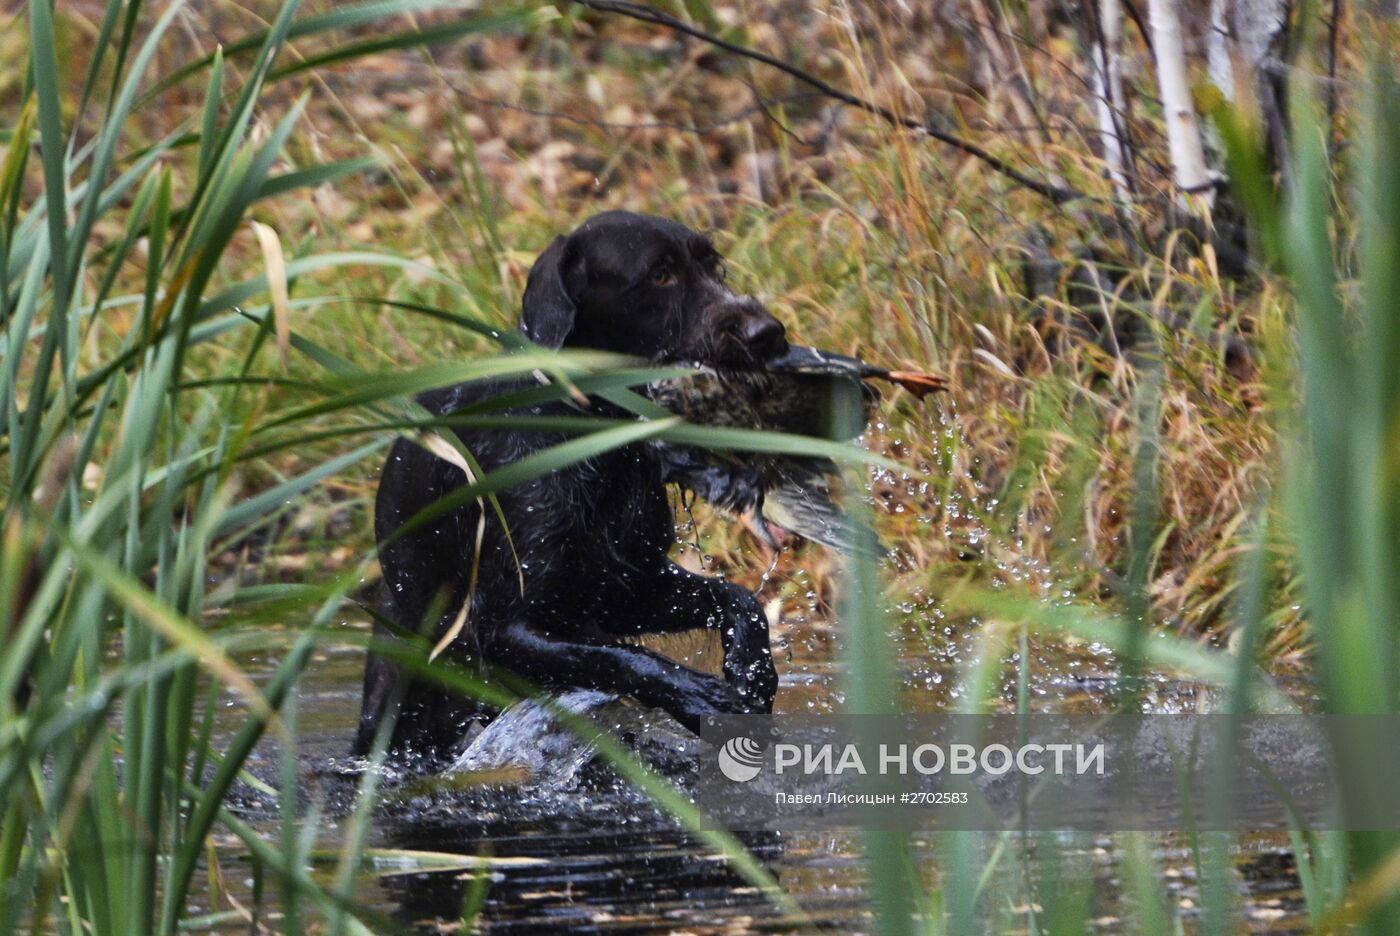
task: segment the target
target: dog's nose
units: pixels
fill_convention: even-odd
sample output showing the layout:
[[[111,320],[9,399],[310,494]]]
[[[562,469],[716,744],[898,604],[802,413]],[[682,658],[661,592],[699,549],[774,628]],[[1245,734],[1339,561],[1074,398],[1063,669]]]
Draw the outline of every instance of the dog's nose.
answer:
[[[749,349],[759,360],[766,360],[783,354],[787,349],[784,326],[775,318],[765,313],[748,319],[742,327],[742,338]]]

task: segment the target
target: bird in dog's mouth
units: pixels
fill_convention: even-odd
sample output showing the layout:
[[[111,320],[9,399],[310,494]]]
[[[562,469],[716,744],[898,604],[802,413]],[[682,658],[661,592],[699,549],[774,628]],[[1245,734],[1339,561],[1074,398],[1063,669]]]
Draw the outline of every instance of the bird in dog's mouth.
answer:
[[[699,425],[773,431],[846,442],[859,437],[868,425],[881,394],[873,382],[893,383],[920,398],[947,389],[947,380],[933,373],[881,368],[854,357],[808,347],[790,346],[786,353],[757,367],[728,367],[682,362],[687,372],[647,385],[647,395],[664,409]],[[754,452],[732,452],[666,444],[661,447],[669,478],[724,511],[735,514],[768,546],[777,550],[786,531],[843,551],[877,541],[868,532],[854,528],[832,495],[832,480],[839,468],[827,457]]]

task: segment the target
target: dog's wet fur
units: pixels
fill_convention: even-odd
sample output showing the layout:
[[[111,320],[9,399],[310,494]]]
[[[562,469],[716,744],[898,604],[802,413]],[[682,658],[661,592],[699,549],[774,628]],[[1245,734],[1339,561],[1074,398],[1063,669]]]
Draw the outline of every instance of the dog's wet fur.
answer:
[[[586,688],[624,695],[665,710],[694,731],[708,715],[770,711],[777,685],[764,612],[753,593],[735,584],[690,573],[667,559],[675,537],[666,463],[654,447],[643,443],[624,446],[498,493],[513,549],[494,510],[488,504],[477,579],[466,625],[446,652],[451,658],[503,668],[544,689]],[[593,348],[624,353],[658,362],[693,361],[732,366],[762,364],[787,350],[783,326],[753,297],[735,295],[725,286],[722,259],[707,238],[673,221],[624,212],[606,212],[550,243],[529,272],[520,318],[521,332],[540,346]],[[461,468],[402,438],[389,453],[379,485],[375,522],[383,574],[381,638],[402,632],[426,634],[435,641],[448,632],[467,598],[482,508],[474,501],[392,539],[400,525],[468,480]],[[397,711],[389,744],[390,761],[426,770],[440,766],[457,753],[473,720],[488,716],[479,704],[409,676],[381,656],[368,657],[355,753],[367,754],[385,717]],[[724,648],[723,677],[703,674],[627,641],[639,635],[704,628],[718,628]],[[455,430],[487,473],[565,440],[562,434],[531,430],[523,419],[520,430]],[[418,400],[439,416],[525,385],[498,382],[465,384],[429,391]],[[579,415],[566,403],[516,409],[519,415]],[[625,415],[594,399],[589,413]]]

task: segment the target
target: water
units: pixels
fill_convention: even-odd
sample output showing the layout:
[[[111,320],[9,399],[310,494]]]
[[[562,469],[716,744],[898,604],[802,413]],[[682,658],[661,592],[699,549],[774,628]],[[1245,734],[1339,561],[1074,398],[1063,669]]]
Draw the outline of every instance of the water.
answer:
[[[489,933],[622,932],[791,932],[801,925],[774,910],[754,889],[622,782],[592,790],[502,797],[472,790],[385,793],[368,846],[492,858],[478,925]],[[929,427],[948,444],[947,462],[967,483],[935,490],[925,479],[879,472],[872,479],[871,504],[914,525],[948,555],[894,555],[888,571],[899,579],[888,611],[901,671],[900,703],[909,712],[941,712],[971,705],[964,677],[980,653],[1002,655],[991,691],[1001,709],[1012,710],[1023,669],[1033,712],[1102,712],[1114,708],[1120,689],[1118,660],[1104,647],[1031,637],[1026,665],[1001,645],[986,643],[980,621],[950,613],[923,580],[939,561],[975,559],[989,572],[992,588],[1017,587],[1051,603],[1071,601],[1074,591],[1016,535],[1000,535],[983,525],[996,506],[958,461],[969,453],[946,410]],[[841,710],[839,629],[830,620],[830,558],[809,550],[803,564],[762,561],[750,582],[769,609],[780,680],[778,712],[828,712]],[[321,818],[318,846],[339,849],[356,779],[340,771],[357,716],[362,655],[348,645],[331,644],[310,665],[298,693],[299,765],[305,800]],[[859,838],[850,831],[751,836],[744,841],[818,927],[844,934],[872,929]],[[366,872],[355,887],[356,898],[404,925],[426,933],[453,932],[464,902],[480,875],[459,867],[428,871],[396,866]],[[1306,918],[1286,835],[1270,833],[1235,837],[1236,886],[1243,902],[1243,933],[1304,933]],[[1090,869],[1095,883],[1092,932],[1126,932],[1121,844],[1110,838],[1056,837],[1057,854]],[[1152,838],[1168,901],[1192,933],[1200,900],[1189,842],[1164,834]],[[1190,713],[1212,707],[1212,689],[1150,673],[1141,694],[1145,710]],[[680,635],[649,644],[697,668],[718,671],[720,653],[715,635]],[[221,858],[224,891],[246,908],[254,898],[248,862],[232,847]],[[703,551],[692,519],[681,511],[679,562],[712,574],[725,564]],[[925,887],[938,887],[943,877],[938,838],[915,834],[912,842]],[[237,808],[255,828],[276,835],[275,804],[247,788],[238,796]],[[997,907],[996,932],[1025,932],[1030,921],[1025,907]],[[267,744],[252,758],[251,772],[276,783],[279,756]],[[268,657],[243,661],[257,678],[271,673],[279,654],[270,648]],[[262,892],[268,912],[276,913],[275,886]],[[1015,858],[1002,860],[999,873],[1016,876]],[[881,440],[880,447],[898,452],[899,440]],[[989,834],[980,845],[986,854],[997,842]]]
[[[545,795],[501,804],[451,792],[397,797],[390,791],[370,830],[369,847],[492,857],[501,863],[491,870],[478,923],[488,933],[607,932],[791,932],[799,926],[770,907],[752,887],[636,795]],[[360,650],[332,643],[311,662],[298,692],[298,758],[304,795],[320,818],[318,848],[339,848],[355,781],[339,772],[355,724],[362,662]],[[751,836],[745,842],[819,926],[842,933],[868,932],[874,923],[866,899],[859,841],[851,831]],[[355,896],[405,926],[426,933],[451,932],[476,873],[458,868],[434,871],[405,870],[401,865],[362,874]],[[1271,834],[1240,838],[1236,865],[1246,908],[1246,933],[1304,932],[1303,905],[1285,836]],[[1033,647],[1035,708],[1084,711],[1105,708],[1116,690],[1111,656],[1093,648],[1073,653],[1051,643]],[[822,620],[780,626],[786,653],[780,659],[779,711],[826,711],[838,700],[831,628]],[[965,665],[974,634],[951,625],[947,653],[905,655],[905,701],[912,710],[940,711],[957,701],[958,667]],[[1083,837],[1058,851],[1083,858],[1097,879],[1096,932],[1124,932],[1118,893],[1122,864],[1113,839]],[[1171,836],[1155,837],[1158,864],[1166,869],[1168,896],[1190,924],[1199,900],[1189,845]],[[1150,705],[1157,710],[1190,711],[1207,701],[1206,688],[1157,676],[1150,681]],[[221,852],[222,887],[243,907],[253,905],[253,878],[246,857],[228,842]],[[234,798],[237,811],[269,837],[278,833],[274,801],[245,788]],[[915,836],[915,850],[928,885],[939,881],[937,840]],[[269,743],[249,763],[253,774],[276,782],[279,756]],[[270,674],[280,654],[271,646],[265,655],[243,661],[258,678]],[[694,639],[677,654],[703,658],[713,651]],[[263,889],[265,913],[276,913],[276,887]],[[928,629],[902,637],[906,646],[924,646]],[[242,715],[237,702],[230,702],[229,716]],[[1020,926],[1026,914],[1006,911]],[[1008,663],[1004,679],[1014,681],[1014,668]]]

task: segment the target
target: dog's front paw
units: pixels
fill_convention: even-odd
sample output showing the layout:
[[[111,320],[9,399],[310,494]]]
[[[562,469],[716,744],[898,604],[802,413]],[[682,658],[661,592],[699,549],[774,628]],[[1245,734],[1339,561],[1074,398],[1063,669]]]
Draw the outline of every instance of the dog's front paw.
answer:
[[[725,679],[741,698],[746,706],[746,712],[771,713],[778,684],[778,678],[770,649],[766,645],[743,660],[726,660],[724,669]]]
[[[716,678],[707,678],[693,685],[679,701],[672,713],[681,723],[698,734],[705,719],[722,715],[747,714],[760,711],[736,689],[723,680]]]
[[[778,678],[773,659],[766,617],[763,610],[751,594],[735,586],[732,592],[734,596],[726,620],[725,644],[726,650],[723,668],[724,678],[744,699],[749,711],[765,713],[771,712],[778,685]]]

